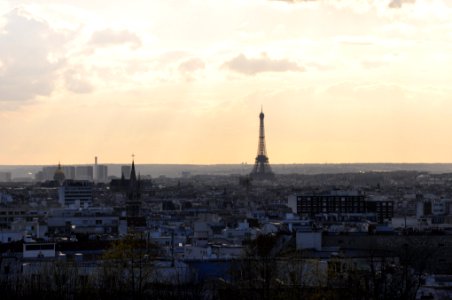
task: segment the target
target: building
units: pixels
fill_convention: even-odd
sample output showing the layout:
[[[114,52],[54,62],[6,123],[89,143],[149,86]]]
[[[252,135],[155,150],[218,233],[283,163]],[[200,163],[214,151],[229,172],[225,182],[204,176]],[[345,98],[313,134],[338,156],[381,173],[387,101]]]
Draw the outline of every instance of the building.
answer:
[[[23,246],[23,258],[55,258],[56,256],[56,250],[55,243],[24,243]]]
[[[59,163],[57,168],[54,174],[53,180],[57,182],[58,182],[59,185],[62,185],[65,180],[65,174],[62,168],[61,169],[61,164]]]
[[[62,206],[67,207],[73,207],[77,208],[82,207],[87,207],[92,205],[93,195],[93,186],[92,182],[88,181],[71,181],[65,181],[63,185],[59,189],[58,194],[59,198],[59,202]]]
[[[0,182],[11,182],[11,172],[0,172]]]
[[[125,165],[123,166],[121,166],[121,177],[123,177],[125,179],[130,179],[130,175],[132,170],[131,167],[132,166]]]
[[[289,206],[296,209],[295,213],[299,215],[313,218],[318,214],[322,214],[335,213],[339,214],[352,213],[365,213],[366,209],[365,198],[364,194],[356,191],[349,192],[339,191],[331,191],[333,192],[318,193],[299,195],[289,198]],[[293,203],[295,200],[295,206]]]
[[[66,180],[75,180],[75,167],[73,166],[63,166],[62,168],[65,175]]]
[[[393,218],[394,214],[394,201],[390,200],[382,199],[369,199],[371,200],[366,200],[366,209],[367,213],[374,213],[376,217],[376,221],[379,223],[384,223],[385,221],[389,221]]]
[[[75,169],[75,174],[76,180],[82,180],[89,181],[93,181],[93,166],[77,166]]]
[[[97,182],[106,183],[108,180],[108,167],[105,165],[99,165],[98,162],[98,158],[96,155],[95,159],[94,168],[94,180],[97,184]]]
[[[127,199],[126,206],[127,216],[130,217],[137,217],[140,215],[141,201],[141,193],[140,182],[136,175],[135,166],[134,161],[132,161],[131,171],[130,176],[128,189],[127,194]]]
[[[71,234],[75,233],[96,234],[115,234],[119,233],[119,228],[121,224],[119,217],[115,215],[112,208],[105,208],[92,207],[88,208],[84,208],[80,209],[70,208],[56,209],[51,211],[47,219],[49,234]]]
[[[314,193],[299,195],[291,195],[288,200],[288,205],[294,213],[304,217],[308,217],[312,219],[320,215],[324,215],[333,214],[337,216],[351,215],[367,217],[371,214],[376,221],[381,223],[392,218],[394,214],[393,205],[393,201],[385,199],[367,199],[364,193],[357,191],[330,191],[328,192]]]
[[[99,182],[104,183],[108,182],[108,167],[105,165],[97,165],[96,168],[96,181]]]
[[[58,168],[58,166],[45,166],[47,167],[43,167],[42,171],[37,172],[34,178],[38,181],[50,181],[54,180],[54,175]],[[67,180],[74,180],[75,178],[75,167],[73,166],[62,166],[61,169],[64,173],[66,181]]]

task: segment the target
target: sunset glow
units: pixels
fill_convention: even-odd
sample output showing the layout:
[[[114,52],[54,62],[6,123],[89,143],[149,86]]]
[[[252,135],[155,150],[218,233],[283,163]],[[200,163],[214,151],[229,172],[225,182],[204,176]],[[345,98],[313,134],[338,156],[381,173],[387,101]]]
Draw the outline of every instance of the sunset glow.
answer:
[[[0,164],[25,164],[86,163],[98,155],[104,163],[128,162],[133,152],[140,163],[185,163],[204,164],[253,162],[257,149],[260,106],[264,106],[267,149],[271,163],[404,162],[452,162],[452,156],[452,43],[452,0],[426,0],[360,1],[356,0],[306,1],[231,0],[225,1],[176,0],[126,1],[80,0],[7,1],[0,3]]]

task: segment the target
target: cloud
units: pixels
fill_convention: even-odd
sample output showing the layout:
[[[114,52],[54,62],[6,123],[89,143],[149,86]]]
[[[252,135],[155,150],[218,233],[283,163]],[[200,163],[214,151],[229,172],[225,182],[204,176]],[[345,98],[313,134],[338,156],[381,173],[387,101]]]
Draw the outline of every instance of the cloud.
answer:
[[[307,2],[314,2],[318,0],[271,0],[274,1],[284,2],[291,3]]]
[[[382,60],[375,60],[367,59],[362,61],[361,60],[361,64],[363,68],[368,69],[378,68],[383,66],[387,64],[387,62]]]
[[[393,8],[401,8],[403,4],[414,4],[415,2],[415,0],[391,0],[389,4],[388,3],[388,7]]]
[[[335,38],[337,42],[344,45],[359,46],[369,46],[374,45],[374,41],[371,36],[339,36]]]
[[[252,75],[263,72],[280,72],[295,71],[297,72],[304,71],[304,68],[298,65],[297,63],[284,59],[278,60],[269,58],[265,53],[259,58],[247,58],[245,55],[241,54],[231,60],[224,63],[223,67],[227,68],[233,71],[248,75]]]
[[[70,69],[65,72],[64,76],[66,88],[70,91],[79,94],[83,94],[92,92],[94,89],[93,85],[86,79],[85,80],[86,72],[83,70]]]
[[[178,70],[185,73],[191,73],[201,69],[203,69],[205,68],[205,64],[204,63],[201,59],[195,58],[184,61],[180,64]]]
[[[64,33],[55,32],[46,22],[32,18],[23,11],[16,9],[4,16],[5,21],[5,25],[0,36],[0,101],[23,101],[30,100],[38,96],[47,96],[51,94],[58,76],[58,72],[65,66],[65,60],[62,54],[63,48],[67,39]]]
[[[415,0],[389,0],[389,2],[387,6],[390,8],[400,8],[405,4],[413,4],[417,1]],[[361,5],[364,3],[359,3],[359,1],[353,0],[349,1],[339,0],[335,0],[337,1],[332,1],[328,3],[330,4],[342,6],[354,6]],[[292,4],[298,3],[309,2],[322,2],[318,0],[270,0],[273,1],[280,2],[284,2]],[[369,2],[366,4],[375,5],[373,4],[380,2],[378,1],[374,2],[376,3]]]
[[[323,62],[309,62],[305,64],[305,67],[309,69],[314,69],[320,71],[329,71],[334,70],[334,66],[330,64]]]
[[[110,29],[105,29],[105,30],[94,32],[89,43],[92,45],[102,47],[106,47],[120,45],[128,44],[132,48],[138,48],[142,46],[141,40],[136,34],[126,30],[117,31]]]
[[[194,75],[197,71],[202,70],[206,67],[204,63],[201,59],[197,58],[193,58],[183,62],[179,65],[178,69],[186,81],[191,81],[195,79]]]

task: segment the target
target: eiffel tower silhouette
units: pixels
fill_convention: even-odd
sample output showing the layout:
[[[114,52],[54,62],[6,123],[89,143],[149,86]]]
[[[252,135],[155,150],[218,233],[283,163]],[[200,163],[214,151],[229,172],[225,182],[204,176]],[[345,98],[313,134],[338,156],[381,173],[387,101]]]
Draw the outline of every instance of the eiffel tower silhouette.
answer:
[[[264,114],[262,108],[259,117],[260,121],[259,134],[259,138],[257,155],[255,160],[255,164],[252,171],[250,175],[251,178],[261,180],[270,179],[274,178],[274,173],[272,172],[266,150],[265,140],[264,121]]]

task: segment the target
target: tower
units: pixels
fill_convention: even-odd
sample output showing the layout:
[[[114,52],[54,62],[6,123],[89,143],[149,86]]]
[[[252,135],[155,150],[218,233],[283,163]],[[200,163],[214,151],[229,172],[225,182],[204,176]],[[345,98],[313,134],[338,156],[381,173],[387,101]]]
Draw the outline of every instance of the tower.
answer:
[[[254,167],[250,175],[254,179],[271,179],[275,176],[271,169],[267,155],[266,150],[265,142],[264,119],[264,114],[262,110],[259,115],[260,123],[259,130],[259,134],[258,149]]]
[[[134,160],[133,159],[132,163],[130,176],[128,189],[127,192],[127,197],[126,206],[127,216],[131,217],[135,217],[139,216],[140,212],[141,200],[141,193],[140,182],[139,177],[137,181],[137,178],[135,168]]]
[[[93,171],[94,182],[97,183],[99,179],[98,176],[99,176],[98,173],[98,159],[96,155],[95,157],[94,172]]]

